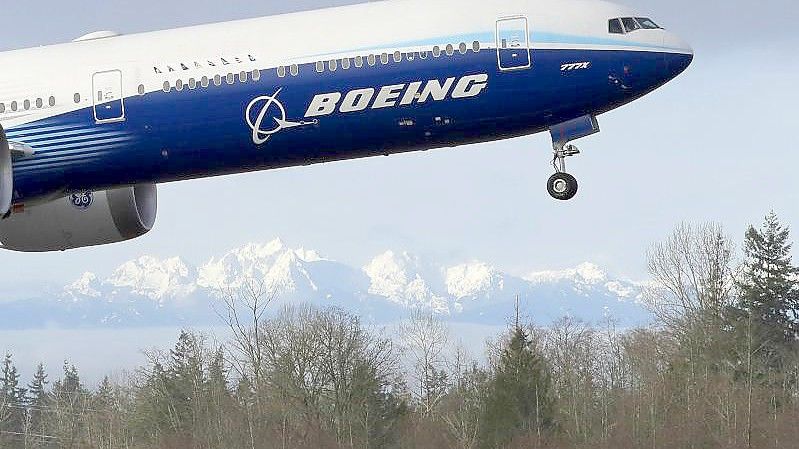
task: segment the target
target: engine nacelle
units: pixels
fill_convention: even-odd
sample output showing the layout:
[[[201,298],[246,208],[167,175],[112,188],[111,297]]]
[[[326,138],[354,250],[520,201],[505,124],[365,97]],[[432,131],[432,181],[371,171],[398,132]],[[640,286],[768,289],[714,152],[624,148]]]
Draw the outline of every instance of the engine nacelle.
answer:
[[[153,184],[143,184],[104,191],[75,194],[45,203],[27,207],[0,221],[0,243],[3,249],[26,252],[35,252],[58,251],[121,242],[141,236],[150,231],[155,223],[157,212],[157,187]]]
[[[0,215],[4,215],[11,207],[13,191],[13,178],[12,159],[10,147],[5,135],[4,129],[0,125]]]

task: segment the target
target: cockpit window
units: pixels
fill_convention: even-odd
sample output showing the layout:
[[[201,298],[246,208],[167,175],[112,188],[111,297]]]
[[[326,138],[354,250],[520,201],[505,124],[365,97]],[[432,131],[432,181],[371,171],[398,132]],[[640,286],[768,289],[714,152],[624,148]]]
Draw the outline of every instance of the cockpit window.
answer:
[[[624,34],[633,32],[637,30],[645,29],[650,30],[662,28],[649,18],[637,18],[627,17],[625,18],[617,18],[609,20],[609,32],[612,34]]]
[[[609,22],[609,32],[612,34],[624,34],[624,30],[622,26],[621,21],[618,19],[611,19]]]
[[[636,21],[640,24],[643,29],[660,29],[661,27],[655,23],[655,22],[648,18],[636,18]]]
[[[626,32],[632,32],[638,30],[642,28],[640,24],[633,18],[621,18],[622,22],[624,26]]]

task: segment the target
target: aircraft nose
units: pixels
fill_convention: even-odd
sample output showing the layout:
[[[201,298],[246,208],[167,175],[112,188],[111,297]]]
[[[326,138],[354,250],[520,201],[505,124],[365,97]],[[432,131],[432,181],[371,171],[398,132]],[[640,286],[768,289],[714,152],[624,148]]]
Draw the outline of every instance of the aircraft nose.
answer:
[[[680,37],[674,33],[666,32],[664,35],[663,41],[664,46],[674,51],[677,51],[684,54],[688,54],[693,55],[694,51],[692,47],[684,40]]]
[[[666,32],[664,36],[664,45],[670,52],[666,54],[666,75],[668,79],[672,79],[676,77],[686,70],[692,63],[694,56],[694,50],[687,42],[675,34]]]

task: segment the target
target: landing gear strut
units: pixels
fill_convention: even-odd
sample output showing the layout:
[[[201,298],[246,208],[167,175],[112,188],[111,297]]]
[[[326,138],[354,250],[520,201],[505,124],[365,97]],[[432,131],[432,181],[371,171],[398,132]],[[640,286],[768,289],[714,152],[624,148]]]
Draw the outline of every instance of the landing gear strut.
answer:
[[[547,187],[549,194],[555,199],[564,201],[572,199],[576,194],[578,190],[578,183],[575,177],[566,172],[566,166],[565,161],[566,157],[574,156],[580,154],[580,150],[575,145],[568,145],[556,144],[554,154],[553,163],[556,173],[548,180]]]
[[[600,132],[596,116],[586,115],[575,119],[552,126],[550,132],[552,138],[554,155],[552,163],[556,173],[548,180],[547,187],[549,193],[553,198],[563,201],[570,200],[578,193],[578,183],[575,177],[566,172],[566,158],[580,154],[580,150],[568,142]]]

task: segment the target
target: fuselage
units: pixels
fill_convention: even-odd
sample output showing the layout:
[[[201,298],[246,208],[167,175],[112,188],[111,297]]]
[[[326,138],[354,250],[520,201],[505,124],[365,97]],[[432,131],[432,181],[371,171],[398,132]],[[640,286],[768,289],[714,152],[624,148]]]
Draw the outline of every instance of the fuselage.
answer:
[[[0,54],[0,122],[9,140],[29,151],[13,161],[14,203],[36,202],[74,192],[146,183],[154,183],[451,146],[536,133],[583,115],[595,116],[643,96],[681,73],[691,63],[692,51],[674,35],[662,29],[643,29],[617,35],[609,32],[609,19],[647,16],[617,5],[593,0],[502,0],[498,2],[396,0],[134,35],[112,36]]]

